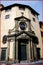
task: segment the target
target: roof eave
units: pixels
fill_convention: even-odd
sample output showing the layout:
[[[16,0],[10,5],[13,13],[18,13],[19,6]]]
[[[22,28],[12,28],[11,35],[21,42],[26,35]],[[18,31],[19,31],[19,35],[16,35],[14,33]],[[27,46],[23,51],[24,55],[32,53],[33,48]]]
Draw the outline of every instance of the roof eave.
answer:
[[[38,15],[40,14],[38,13],[34,10],[34,9],[27,5],[21,4],[16,4],[18,3],[11,5],[10,5],[1,9],[1,10],[5,10],[11,8],[15,6],[23,6],[28,8],[32,10],[34,11],[32,12],[34,12]]]

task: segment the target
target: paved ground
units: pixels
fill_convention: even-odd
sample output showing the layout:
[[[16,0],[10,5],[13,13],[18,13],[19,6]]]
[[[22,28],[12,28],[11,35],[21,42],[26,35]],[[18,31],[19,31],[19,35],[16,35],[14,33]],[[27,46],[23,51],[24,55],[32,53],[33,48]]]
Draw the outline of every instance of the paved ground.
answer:
[[[0,65],[43,65],[43,61],[41,60],[39,61],[27,63],[21,63],[23,62],[19,63],[15,63],[11,62],[7,63],[3,62],[0,62]]]

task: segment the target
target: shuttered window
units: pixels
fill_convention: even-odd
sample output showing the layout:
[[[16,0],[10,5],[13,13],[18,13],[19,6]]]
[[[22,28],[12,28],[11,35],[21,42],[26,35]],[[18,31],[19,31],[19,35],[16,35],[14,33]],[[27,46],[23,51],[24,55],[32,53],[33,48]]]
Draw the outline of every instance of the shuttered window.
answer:
[[[3,48],[1,54],[1,60],[4,61],[5,61],[6,57],[6,50],[7,49]]]

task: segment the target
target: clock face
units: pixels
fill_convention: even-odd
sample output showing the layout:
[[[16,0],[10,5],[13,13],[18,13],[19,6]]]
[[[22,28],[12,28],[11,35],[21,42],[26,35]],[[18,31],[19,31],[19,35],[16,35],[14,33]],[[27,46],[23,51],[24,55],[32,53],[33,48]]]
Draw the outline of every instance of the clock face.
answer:
[[[26,23],[24,22],[20,22],[20,28],[23,30],[25,30],[26,26]]]

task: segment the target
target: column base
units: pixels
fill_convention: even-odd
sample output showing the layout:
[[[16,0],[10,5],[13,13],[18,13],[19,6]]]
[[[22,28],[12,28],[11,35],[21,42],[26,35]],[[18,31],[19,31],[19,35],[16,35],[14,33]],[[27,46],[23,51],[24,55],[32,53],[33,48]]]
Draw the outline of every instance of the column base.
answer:
[[[14,62],[14,59],[10,59],[7,61],[11,62]]]
[[[33,62],[35,60],[31,59],[30,62]]]
[[[8,60],[7,58],[6,62],[10,62],[19,63],[19,60],[15,59],[10,59]]]
[[[14,62],[19,63],[18,59],[15,59]]]

